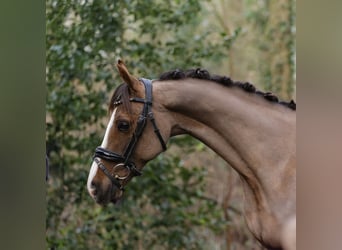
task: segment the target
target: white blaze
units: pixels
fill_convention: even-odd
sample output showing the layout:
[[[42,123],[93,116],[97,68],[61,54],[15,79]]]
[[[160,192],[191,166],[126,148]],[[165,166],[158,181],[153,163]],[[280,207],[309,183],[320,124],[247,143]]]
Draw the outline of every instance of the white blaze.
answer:
[[[108,139],[110,131],[114,124],[115,117],[116,111],[116,110],[115,108],[112,114],[109,122],[107,126],[104,138],[102,142],[101,147],[106,148],[108,145]]]
[[[105,135],[102,142],[101,147],[105,148],[108,146],[108,142],[110,131],[114,124],[116,109],[114,109],[109,122],[106,129]],[[97,164],[93,161],[88,178],[87,185],[88,190],[89,192],[92,188],[91,187],[91,183],[97,172],[98,168]]]

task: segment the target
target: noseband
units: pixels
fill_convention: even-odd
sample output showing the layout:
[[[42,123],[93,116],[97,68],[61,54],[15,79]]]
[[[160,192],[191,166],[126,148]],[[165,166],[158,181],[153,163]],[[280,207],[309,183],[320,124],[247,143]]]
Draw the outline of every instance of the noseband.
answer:
[[[166,149],[166,144],[163,139],[157,126],[153,115],[152,108],[152,81],[147,79],[141,78],[140,81],[144,84],[145,90],[145,99],[139,98],[134,97],[129,99],[130,102],[136,102],[144,104],[143,109],[138,119],[136,128],[128,145],[123,155],[113,152],[101,147],[97,147],[93,158],[97,165],[103,172],[112,182],[112,184],[119,188],[121,190],[123,190],[123,187],[119,180],[127,179],[130,175],[134,176],[138,176],[142,174],[140,170],[137,169],[133,161],[131,161],[131,156],[134,150],[139,139],[143,132],[146,125],[147,120],[150,120],[153,126],[155,133],[159,140],[164,152]],[[110,172],[98,158],[117,163],[112,170],[114,171],[116,168],[123,167],[129,171],[127,175],[123,177],[121,177]],[[122,100],[117,100],[114,104],[118,105],[122,104]]]

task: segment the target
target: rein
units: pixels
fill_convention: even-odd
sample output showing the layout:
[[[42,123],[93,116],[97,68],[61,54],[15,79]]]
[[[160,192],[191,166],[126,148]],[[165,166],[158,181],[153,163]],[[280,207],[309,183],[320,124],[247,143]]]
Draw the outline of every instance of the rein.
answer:
[[[144,84],[145,90],[145,99],[139,98],[134,97],[129,99],[130,102],[136,102],[144,104],[142,111],[138,119],[136,128],[128,145],[127,146],[123,155],[113,152],[101,147],[97,147],[93,158],[97,165],[103,172],[112,182],[112,184],[119,188],[121,190],[123,190],[123,185],[119,182],[126,179],[130,176],[138,176],[142,174],[142,172],[136,168],[135,162],[131,161],[131,157],[133,153],[137,143],[144,130],[146,126],[147,120],[150,120],[154,129],[154,132],[158,138],[162,147],[164,152],[167,148],[163,138],[157,126],[155,120],[152,110],[152,81],[144,78],[138,79]],[[112,169],[113,172],[121,167],[121,168],[125,168],[128,170],[128,174],[122,177],[109,171],[99,159],[99,158],[105,160],[117,163]],[[119,100],[114,103],[119,106],[123,101]]]

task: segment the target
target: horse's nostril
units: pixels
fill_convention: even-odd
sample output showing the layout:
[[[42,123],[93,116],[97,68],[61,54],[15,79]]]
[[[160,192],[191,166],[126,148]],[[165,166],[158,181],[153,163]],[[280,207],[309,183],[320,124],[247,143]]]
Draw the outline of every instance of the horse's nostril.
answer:
[[[90,186],[91,190],[91,193],[94,195],[98,194],[97,193],[97,186],[95,182],[93,181],[92,181]]]

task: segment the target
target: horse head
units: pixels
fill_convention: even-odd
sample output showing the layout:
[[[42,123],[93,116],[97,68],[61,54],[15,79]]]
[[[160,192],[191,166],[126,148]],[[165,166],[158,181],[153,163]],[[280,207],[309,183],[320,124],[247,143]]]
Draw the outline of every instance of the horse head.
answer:
[[[152,109],[152,81],[145,79],[138,79],[130,74],[122,60],[119,60],[116,66],[124,83],[119,86],[115,91],[111,99],[109,106],[109,120],[101,146],[96,149],[87,183],[88,192],[95,201],[100,204],[114,203],[122,197],[124,186],[135,176],[140,175],[145,164],[166,149],[166,142],[169,137],[171,128],[168,126],[168,122],[162,120],[163,108],[154,103]]]

